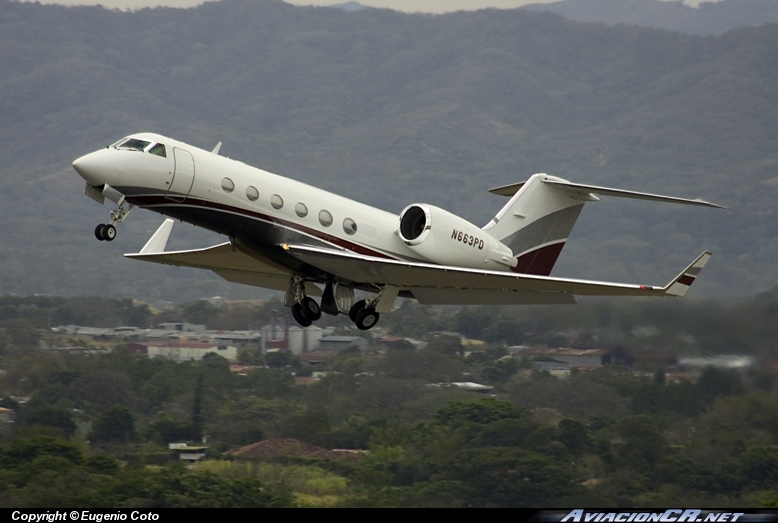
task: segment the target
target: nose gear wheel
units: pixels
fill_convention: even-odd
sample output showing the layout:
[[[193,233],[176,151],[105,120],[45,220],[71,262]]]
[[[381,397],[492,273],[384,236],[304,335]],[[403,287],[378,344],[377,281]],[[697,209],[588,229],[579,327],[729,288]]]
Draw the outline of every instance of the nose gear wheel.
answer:
[[[95,230],[95,234],[96,238],[100,241],[112,241],[115,239],[117,232],[115,227],[111,224],[99,224]]]

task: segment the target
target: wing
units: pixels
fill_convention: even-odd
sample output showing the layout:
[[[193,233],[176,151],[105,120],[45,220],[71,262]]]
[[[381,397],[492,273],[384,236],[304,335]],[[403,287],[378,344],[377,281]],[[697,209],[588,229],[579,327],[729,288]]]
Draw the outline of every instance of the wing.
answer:
[[[712,254],[706,251],[674,279],[663,287],[582,280],[491,271],[382,259],[340,251],[303,245],[282,245],[286,250],[306,263],[344,280],[353,282],[360,287],[390,285],[409,292],[422,304],[552,304],[575,303],[574,295],[625,296],[683,296]]]
[[[422,304],[575,304],[575,295],[624,296],[683,296],[711,256],[710,252],[705,252],[668,284],[662,287],[561,278],[437,265],[370,257],[349,252],[303,245],[283,244],[281,247],[304,263],[365,290],[376,290],[385,286],[396,288],[406,296],[411,295]],[[256,253],[247,254],[228,242],[203,249],[164,252],[174,221],[169,219],[164,222],[139,253],[124,254],[129,258],[163,264],[211,270],[225,279],[232,282],[285,291],[292,271],[281,268],[275,263]],[[306,282],[306,294],[319,297],[322,290],[310,282]]]
[[[124,254],[128,258],[169,265],[211,270],[221,277],[231,282],[284,291],[286,291],[291,272],[280,269],[270,261],[264,262],[261,256],[253,253],[249,255],[237,249],[229,242],[202,249],[164,252],[174,221],[167,218],[139,253]],[[311,283],[306,283],[306,292],[313,296],[321,296],[321,290]]]

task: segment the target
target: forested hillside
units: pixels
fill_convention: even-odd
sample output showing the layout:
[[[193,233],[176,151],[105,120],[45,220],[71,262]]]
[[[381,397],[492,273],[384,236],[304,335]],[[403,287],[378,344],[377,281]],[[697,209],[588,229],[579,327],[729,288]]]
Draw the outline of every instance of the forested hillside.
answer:
[[[438,205],[483,225],[505,201],[486,192],[490,187],[520,181],[539,171],[580,182],[711,200],[730,207],[722,211],[610,199],[587,206],[553,274],[657,284],[668,280],[705,248],[715,252],[693,292],[700,294],[743,294],[772,287],[778,278],[775,198],[778,187],[778,26],[743,28],[715,37],[697,37],[637,27],[578,24],[549,13],[489,10],[432,17],[376,9],[348,12],[337,9],[297,7],[277,1],[228,0],[187,10],[149,9],[126,13],[94,7],[65,8],[0,0],[0,265],[0,293],[94,293],[180,301],[206,295],[250,296],[257,291],[228,285],[209,273],[148,265],[123,259],[120,254],[138,250],[162,219],[145,211],[136,211],[121,226],[117,242],[99,244],[91,234],[95,224],[106,221],[109,210],[82,196],[80,180],[69,164],[73,159],[135,131],[157,131],[207,149],[223,140],[222,154],[397,212],[413,201]],[[171,248],[205,246],[223,240],[181,224],[174,229]]]

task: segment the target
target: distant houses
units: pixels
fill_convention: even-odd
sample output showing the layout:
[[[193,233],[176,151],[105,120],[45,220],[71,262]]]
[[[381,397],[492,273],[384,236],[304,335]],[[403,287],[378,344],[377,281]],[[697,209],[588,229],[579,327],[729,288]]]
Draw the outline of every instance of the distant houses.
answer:
[[[354,347],[363,350],[367,349],[369,345],[369,341],[365,338],[354,336],[328,336],[320,339],[319,342],[319,350],[340,351]]]
[[[176,361],[198,361],[210,353],[216,354],[230,361],[233,372],[245,374],[258,367],[251,365],[237,365],[241,347],[259,348],[266,355],[277,352],[284,352],[295,356],[304,365],[324,367],[343,350],[354,348],[364,352],[372,348],[378,356],[397,349],[424,350],[428,342],[388,335],[370,340],[359,336],[332,335],[330,331],[314,326],[306,328],[290,324],[287,318],[277,317],[268,325],[259,330],[247,331],[225,331],[209,330],[203,325],[180,321],[159,324],[157,329],[142,329],[134,327],[122,327],[111,329],[69,325],[52,328],[53,332],[71,338],[63,341],[71,345],[41,345],[42,350],[65,353],[95,354],[107,352],[116,344],[122,343],[135,353],[151,357],[164,357]],[[661,368],[675,379],[696,380],[705,367],[746,371],[760,365],[769,372],[778,374],[778,362],[758,362],[755,358],[745,355],[722,355],[703,357],[680,357],[660,348],[649,350],[632,350],[621,347],[611,349],[597,348],[547,348],[521,345],[506,347],[508,355],[502,357],[501,362],[511,359],[529,363],[532,368],[561,377],[569,375],[571,370],[587,371],[610,365],[633,369],[637,372],[652,372]],[[490,350],[482,341],[464,339],[460,337],[466,355]],[[474,390],[462,384],[447,384],[446,386]],[[451,336],[459,336],[455,333],[441,333]],[[308,380],[300,380],[300,384],[308,384]],[[492,393],[484,388],[480,392]]]
[[[599,367],[611,361],[610,353],[604,349],[544,348],[524,348],[513,353],[514,358],[526,358],[533,362],[538,369],[545,370],[560,370],[572,368]]]
[[[149,357],[166,357],[175,361],[190,361],[201,360],[206,354],[214,353],[230,361],[236,361],[238,356],[238,347],[204,342],[192,341],[170,341],[168,342],[131,342],[127,344],[127,348],[135,353],[145,355]]]
[[[337,354],[340,350],[353,346],[364,349],[369,345],[368,340],[362,337],[338,336],[324,336],[328,332],[316,326],[304,328],[284,322],[280,325],[276,322],[257,331],[226,331],[208,330],[205,325],[194,324],[186,322],[169,322],[161,324],[155,329],[143,329],[135,327],[97,328],[71,325],[52,328],[52,332],[70,336],[75,339],[89,339],[92,343],[79,342],[68,346],[47,346],[41,348],[50,351],[89,353],[105,352],[113,345],[122,343],[135,353],[151,357],[165,357],[178,361],[200,360],[208,353],[215,353],[233,362],[237,361],[240,347],[259,347],[263,353],[283,351],[299,356],[323,351],[323,358],[313,354],[308,360],[324,360]],[[106,342],[100,346],[93,342]]]

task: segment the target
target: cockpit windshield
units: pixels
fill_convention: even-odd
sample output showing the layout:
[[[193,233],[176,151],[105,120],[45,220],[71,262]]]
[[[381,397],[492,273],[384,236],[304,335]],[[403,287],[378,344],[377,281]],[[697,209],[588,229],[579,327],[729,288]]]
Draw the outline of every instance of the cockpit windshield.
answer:
[[[120,149],[124,149],[135,150],[148,153],[165,158],[167,157],[165,144],[157,143],[150,141],[130,137],[126,137],[114,143],[109,147]]]
[[[136,149],[134,150],[144,151],[152,142],[148,141],[131,138],[120,143],[117,147],[121,148]]]
[[[163,157],[166,157],[166,149],[164,145],[159,143],[157,143],[147,151],[151,154],[152,154]]]

